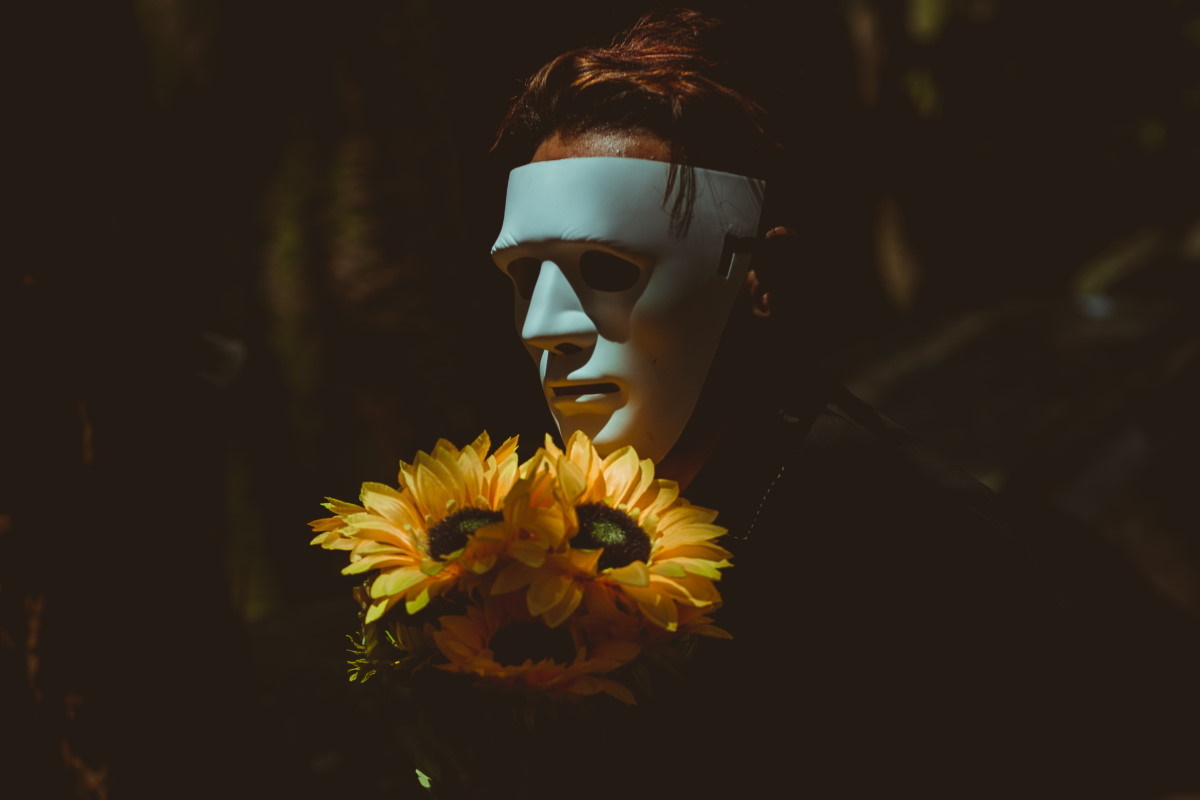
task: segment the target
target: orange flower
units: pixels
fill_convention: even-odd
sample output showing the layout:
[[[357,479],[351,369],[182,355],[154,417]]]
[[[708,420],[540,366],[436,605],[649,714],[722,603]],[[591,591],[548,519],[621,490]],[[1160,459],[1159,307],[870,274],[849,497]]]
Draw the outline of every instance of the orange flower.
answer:
[[[490,598],[481,606],[468,606],[465,616],[444,616],[439,619],[440,629],[433,634],[436,644],[449,663],[437,666],[447,671],[476,676],[484,682],[518,691],[537,691],[560,697],[585,696],[605,692],[628,704],[636,703],[633,694],[627,687],[602,675],[628,663],[638,655],[640,648],[636,642],[612,639],[599,642],[590,651],[580,639],[561,629],[555,630],[523,613],[519,603],[506,602],[505,598]],[[521,639],[514,655],[498,655],[499,651],[512,649],[511,640]]]

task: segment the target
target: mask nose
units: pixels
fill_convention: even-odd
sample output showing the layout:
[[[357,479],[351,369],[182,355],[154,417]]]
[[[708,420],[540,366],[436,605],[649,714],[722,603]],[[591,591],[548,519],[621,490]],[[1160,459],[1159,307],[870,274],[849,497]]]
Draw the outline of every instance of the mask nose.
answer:
[[[593,346],[597,337],[596,328],[584,310],[575,291],[558,266],[553,261],[543,261],[521,329],[522,340],[529,346],[561,355],[569,355]]]

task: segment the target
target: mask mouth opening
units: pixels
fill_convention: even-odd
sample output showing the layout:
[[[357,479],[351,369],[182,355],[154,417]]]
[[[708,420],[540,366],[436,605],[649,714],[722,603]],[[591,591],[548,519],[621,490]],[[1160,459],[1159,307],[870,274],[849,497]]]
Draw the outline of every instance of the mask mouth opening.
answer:
[[[576,384],[565,386],[559,386],[553,387],[554,397],[582,396],[580,395],[614,393],[619,391],[619,387],[615,383],[609,382],[601,383]]]

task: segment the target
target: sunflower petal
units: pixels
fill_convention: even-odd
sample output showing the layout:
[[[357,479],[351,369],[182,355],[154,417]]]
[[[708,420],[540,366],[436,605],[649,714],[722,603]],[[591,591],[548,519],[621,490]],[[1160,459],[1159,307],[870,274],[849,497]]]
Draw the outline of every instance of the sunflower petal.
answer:
[[[728,562],[716,562],[699,558],[675,558],[662,563],[663,568],[669,565],[680,568],[688,573],[702,576],[716,581],[721,578],[720,568],[730,566]],[[651,572],[669,577],[681,578],[685,576],[678,574],[671,575],[651,567]]]
[[[687,504],[681,499],[680,504],[660,512],[660,526],[664,531],[678,525],[704,525],[711,524],[717,517],[717,512],[703,507]]]
[[[511,562],[500,571],[490,589],[492,595],[504,594],[527,586],[533,579],[536,574],[536,570],[520,562]]]
[[[535,540],[522,540],[513,543],[508,550],[508,554],[518,561],[529,567],[535,568],[539,567],[544,563],[546,555],[546,547]]]
[[[475,623],[466,617],[460,616],[443,616],[438,619],[442,629],[474,651],[481,651],[485,644],[483,630]]]
[[[641,647],[635,642],[618,639],[611,639],[596,646],[592,654],[591,661],[600,662],[613,665],[608,670],[624,664],[635,658],[641,651]]]
[[[419,453],[415,481],[416,490],[415,494],[419,501],[419,505],[424,514],[429,515],[439,520],[446,516],[448,507],[452,504],[455,498],[450,489],[442,479],[441,475],[444,471],[436,461],[423,453]]]
[[[696,543],[698,544],[675,546],[670,546],[652,549],[653,561],[657,562],[677,558],[699,558],[717,562],[727,560],[733,555],[727,550],[710,542]]]
[[[558,478],[563,490],[565,501],[572,506],[578,504],[586,492],[588,487],[587,477],[582,468],[565,457],[557,461]]]
[[[350,514],[366,511],[364,508],[355,504],[328,497],[327,502],[322,504],[326,508],[339,516],[346,516]]]
[[[380,516],[398,526],[412,523],[413,519],[410,509],[410,500],[400,492],[386,484],[371,482],[367,482],[362,485],[360,499],[366,509]]]
[[[629,445],[612,452],[603,462],[603,470],[608,490],[608,497],[612,498],[613,506],[627,502],[628,495],[640,476],[640,462],[635,451]]]
[[[711,624],[701,624],[703,625],[687,626],[687,632],[717,638],[730,640],[734,638],[728,631]]]
[[[682,565],[668,561],[664,562],[657,561],[649,567],[651,573],[668,577],[683,578],[687,573]]]
[[[371,586],[370,593],[371,597],[376,599],[400,594],[427,579],[426,575],[418,569],[407,567],[401,567],[382,574],[375,579]]]
[[[371,605],[368,610],[364,620],[366,624],[376,621],[395,605],[399,599],[398,595],[381,599]]]
[[[670,598],[655,592],[639,592],[635,599],[639,608],[648,621],[668,631],[674,632],[678,626],[678,614],[675,602]]]
[[[556,573],[539,573],[530,585],[526,598],[529,612],[533,616],[539,616],[558,603],[571,588],[573,581],[567,576]]]
[[[406,612],[411,615],[417,613],[427,605],[431,598],[428,586],[422,588],[417,597],[409,599],[406,603]]]
[[[628,705],[636,705],[636,700],[632,691],[625,686],[613,680],[602,678],[594,678],[601,686],[601,690],[620,701]]]
[[[402,567],[410,565],[412,562],[393,555],[378,555],[374,556],[366,556],[352,561],[341,570],[341,574],[346,575],[360,574],[375,569],[382,569],[392,567]]]
[[[647,587],[650,582],[650,574],[646,564],[641,561],[634,561],[624,566],[610,569],[604,573],[613,580],[624,585],[636,587]]]
[[[555,628],[567,620],[579,606],[583,596],[583,589],[574,581],[570,581],[566,592],[560,600],[543,613],[543,619],[548,627]]]
[[[668,512],[659,522],[659,536],[654,543],[655,547],[659,549],[710,542],[726,533],[726,529],[717,525],[696,523],[681,524],[667,519],[673,512]]]

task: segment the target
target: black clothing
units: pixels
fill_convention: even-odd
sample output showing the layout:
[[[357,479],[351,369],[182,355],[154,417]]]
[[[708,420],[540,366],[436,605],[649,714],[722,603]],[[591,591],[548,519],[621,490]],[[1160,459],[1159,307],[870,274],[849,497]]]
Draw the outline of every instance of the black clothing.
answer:
[[[669,719],[660,736],[681,723],[713,740],[711,763],[699,795],[786,793],[795,797],[1148,798],[1197,785],[1194,770],[1199,767],[1196,626],[1159,600],[1094,538],[1066,521],[1017,515],[974,479],[940,460],[861,401],[829,382],[808,392],[808,402],[754,416],[742,430],[732,430],[685,494],[693,503],[719,509],[735,564],[721,584],[726,603],[716,620],[736,635],[734,642],[708,642],[684,683],[704,701]]]

